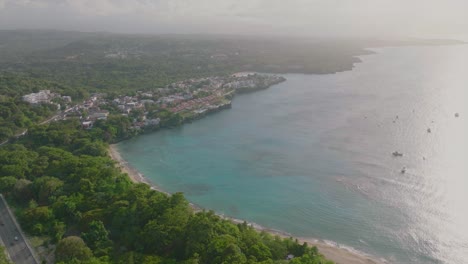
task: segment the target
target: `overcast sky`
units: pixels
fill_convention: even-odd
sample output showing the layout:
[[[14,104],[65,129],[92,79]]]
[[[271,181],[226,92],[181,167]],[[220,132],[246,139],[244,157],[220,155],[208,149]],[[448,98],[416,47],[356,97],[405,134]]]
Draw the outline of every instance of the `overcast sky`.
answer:
[[[315,36],[356,36],[363,37],[372,36],[453,37],[466,38],[468,34],[468,0],[0,0],[0,29],[35,28],[58,29],[89,31],[101,31],[147,33],[177,33],[288,34]]]

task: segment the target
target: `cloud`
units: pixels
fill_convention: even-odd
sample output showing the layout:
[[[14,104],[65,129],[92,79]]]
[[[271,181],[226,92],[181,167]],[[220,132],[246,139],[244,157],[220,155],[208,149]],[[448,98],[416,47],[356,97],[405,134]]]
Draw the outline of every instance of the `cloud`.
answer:
[[[147,1],[139,1],[117,0],[66,0],[68,7],[75,11],[84,15],[91,16],[109,16],[118,15],[137,14],[146,10],[154,9],[155,4]]]
[[[0,28],[29,27],[43,27],[65,29],[74,29],[90,31],[97,30],[163,33],[171,32],[176,33],[221,33],[226,32],[255,34],[260,33],[283,32],[298,34],[325,35],[372,35],[385,34],[418,36],[422,35],[461,34],[468,28],[468,16],[464,15],[468,7],[468,1],[461,0],[325,0],[157,0],[0,0]]]

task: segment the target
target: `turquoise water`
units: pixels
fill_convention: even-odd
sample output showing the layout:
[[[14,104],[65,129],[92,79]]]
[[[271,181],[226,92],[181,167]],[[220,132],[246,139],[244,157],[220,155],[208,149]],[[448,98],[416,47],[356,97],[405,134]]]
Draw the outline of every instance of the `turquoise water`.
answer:
[[[442,47],[411,47],[378,49],[375,55],[362,56],[363,61],[351,71],[329,75],[285,75],[288,81],[260,92],[236,96],[232,108],[178,128],[145,135],[118,144],[123,157],[161,188],[170,192],[182,191],[191,202],[229,216],[246,220],[271,228],[285,231],[297,236],[332,241],[387,260],[392,263],[466,263],[468,256],[468,122],[468,46],[446,46]],[[396,158],[390,154],[395,151],[403,152],[405,156]],[[406,166],[406,174],[399,173]]]

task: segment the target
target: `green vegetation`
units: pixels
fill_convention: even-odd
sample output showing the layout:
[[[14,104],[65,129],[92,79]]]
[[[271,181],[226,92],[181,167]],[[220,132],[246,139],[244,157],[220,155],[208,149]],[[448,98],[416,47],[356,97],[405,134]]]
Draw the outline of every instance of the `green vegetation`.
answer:
[[[48,89],[65,95],[69,95],[78,100],[88,97],[89,95],[84,89],[75,89],[53,82],[42,79],[29,77],[22,74],[14,73],[0,73],[0,143],[17,134],[24,131],[29,127],[34,124],[44,120],[53,115],[57,110],[55,105],[49,104],[31,105],[21,100],[21,96],[30,93],[37,92],[42,89]]]
[[[21,101],[21,96],[44,89],[64,95],[71,96],[75,103],[89,97],[90,92],[107,93],[108,97],[125,94],[134,94],[137,90],[151,91],[177,81],[198,77],[227,75],[238,71],[328,73],[350,69],[355,62],[360,61],[353,56],[364,53],[359,46],[351,43],[343,44],[337,41],[327,42],[287,40],[257,39],[242,37],[212,36],[165,36],[125,35],[101,33],[91,33],[48,31],[0,31],[0,143],[25,131],[31,126],[54,115],[56,108],[52,105],[43,104],[33,106]],[[162,113],[165,126],[176,126],[182,122],[182,116]],[[117,112],[110,104],[106,109],[112,112]],[[314,62],[326,58],[327,64]]]
[[[251,71],[281,73],[289,72],[298,73],[332,73],[351,69],[354,63],[360,60],[354,56],[367,53],[359,43],[345,42],[338,40],[299,40],[290,38],[282,39],[218,36],[180,36],[168,35],[158,36],[136,35],[125,35],[102,33],[61,32],[53,31],[0,31],[0,72],[20,73],[29,77],[39,78],[77,89],[83,89],[93,92],[111,92],[123,94],[141,90],[149,90],[162,87],[170,83],[195,77],[220,76],[239,71]]]
[[[106,93],[109,99],[124,94],[133,95],[137,90],[152,91],[177,81],[198,77],[220,76],[242,71],[281,73],[332,73],[351,69],[359,60],[356,55],[367,54],[362,43],[337,40],[306,40],[211,36],[155,36],[49,31],[0,31],[0,143],[27,130],[27,135],[0,147],[0,190],[15,208],[22,227],[44,247],[56,244],[55,255],[57,263],[181,263],[185,264],[274,263],[308,264],[331,263],[318,253],[317,248],[255,230],[246,224],[235,224],[210,212],[194,212],[180,192],[171,196],[151,190],[146,184],[132,184],[107,155],[108,144],[134,136],[138,132],[132,129],[132,118],[142,115],[136,112],[127,117],[119,115],[115,106],[109,104],[101,106],[113,113],[107,120],[97,120],[91,130],[82,129],[78,118],[42,125],[36,125],[55,114],[57,106],[50,104],[29,105],[21,100],[21,96],[41,90],[46,90],[70,96],[77,102],[87,98],[92,92]],[[148,107],[148,117],[161,119],[160,128],[180,125],[184,118],[191,118],[162,109]],[[0,249],[0,263],[9,263],[2,249]],[[296,256],[291,260],[285,260],[290,254]],[[375,41],[373,46],[386,45]],[[54,250],[53,246],[43,252]]]
[[[0,264],[10,264],[12,263],[8,258],[5,252],[5,248],[2,246],[0,246]]]
[[[0,190],[14,207],[21,224],[27,233],[36,237],[37,244],[44,248],[45,255],[54,250],[57,263],[121,263],[244,264],[264,263],[318,264],[330,263],[313,247],[256,230],[246,224],[235,224],[216,215],[210,211],[194,212],[182,194],[176,193],[171,196],[151,190],[148,185],[131,183],[127,175],[123,174],[107,155],[108,143],[130,138],[139,132],[132,128],[132,119],[142,115],[136,111],[128,116],[119,115],[116,106],[109,104],[101,106],[112,113],[107,120],[97,120],[91,130],[82,129],[78,118],[42,125],[37,124],[56,114],[56,105],[50,104],[31,105],[20,100],[23,95],[41,90],[47,90],[72,97],[75,102],[88,98],[92,92],[105,93],[110,100],[122,94],[133,95],[138,90],[160,92],[156,89],[174,82],[199,77],[227,75],[239,71],[251,71],[277,73],[332,73],[351,69],[360,60],[354,56],[365,54],[362,42],[345,42],[341,40],[312,40],[280,39],[216,36],[155,36],[49,31],[0,31],[0,144],[11,137],[14,141],[0,147]],[[160,127],[173,127],[192,117],[173,113],[154,106],[147,109],[149,118],[161,118]],[[9,263],[2,249],[0,249],[0,263]],[[386,42],[371,42],[373,46],[385,46]],[[14,140],[17,135],[27,130],[26,136]],[[416,42],[392,42],[397,46]],[[295,257],[291,260],[285,260],[289,254]],[[200,92],[201,97],[208,95]]]
[[[120,123],[112,120],[91,130],[82,130],[77,119],[30,127],[29,133],[18,141],[0,148],[0,189],[15,207],[22,227],[31,235],[48,237],[48,244],[56,244],[55,256],[58,263],[265,263],[285,263],[286,255],[291,254],[297,256],[291,263],[329,263],[314,249],[290,239],[282,239],[264,232],[260,233],[246,224],[236,224],[220,218],[212,212],[194,212],[180,192],[171,196],[151,190],[146,184],[132,184],[126,174],[122,174],[107,155],[106,135],[112,131],[114,136],[124,133]]]
[[[120,95],[135,95],[137,91],[151,91],[155,94],[166,93],[162,87],[178,91],[170,83],[197,77],[223,76],[240,71],[252,71],[278,73],[332,73],[351,69],[359,60],[356,55],[367,54],[362,43],[337,40],[313,40],[279,39],[218,36],[155,36],[47,31],[0,31],[0,143],[10,138],[13,142],[0,147],[0,190],[14,206],[22,226],[30,234],[37,237],[45,252],[55,251],[56,263],[181,263],[185,264],[206,263],[283,263],[300,264],[331,263],[318,253],[317,248],[255,230],[246,224],[235,224],[219,217],[210,211],[194,212],[180,192],[171,196],[151,190],[146,184],[132,184],[107,155],[108,144],[129,138],[140,132],[131,126],[134,119],[140,121],[141,111],[134,111],[123,117],[115,105],[103,103],[102,108],[112,113],[106,120],[97,120],[90,131],[82,129],[78,118],[42,125],[37,125],[57,113],[57,106],[52,104],[31,105],[20,100],[23,95],[45,89],[63,95],[71,96],[78,103],[96,91],[111,100]],[[148,118],[161,118],[157,128],[178,126],[186,119],[194,118],[188,113],[176,114],[156,106],[146,107]],[[27,135],[18,139],[14,137],[27,130]],[[0,263],[8,263],[4,255],[0,255]],[[386,45],[386,42],[372,42],[374,46]],[[411,44],[411,42],[394,42],[393,45]],[[286,260],[287,255],[294,255],[293,260]],[[202,92],[197,97],[208,96]],[[207,84],[202,82],[195,89]]]

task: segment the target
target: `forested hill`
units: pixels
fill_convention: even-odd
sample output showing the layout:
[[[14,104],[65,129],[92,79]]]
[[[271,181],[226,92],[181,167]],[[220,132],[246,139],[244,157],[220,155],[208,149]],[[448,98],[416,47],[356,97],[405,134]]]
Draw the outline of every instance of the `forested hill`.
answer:
[[[432,45],[457,44],[461,42],[446,40],[391,40],[307,39],[307,40],[289,37],[257,37],[218,35],[127,35],[107,33],[92,33],[57,31],[0,31],[0,72],[20,73],[32,77],[56,82],[74,88],[83,88],[92,92],[125,92],[158,88],[173,82],[190,78],[222,75],[240,71],[250,71],[278,73],[328,74],[352,69],[354,64],[361,61],[357,56],[371,53],[365,48],[372,47],[409,45]]]
[[[307,41],[287,38],[263,38],[220,36],[182,36],[170,35],[154,36],[99,33],[61,32],[53,31],[0,31],[0,71],[19,72],[30,76],[60,83],[75,88],[82,87],[94,91],[125,91],[146,90],[160,87],[172,82],[195,77],[221,75],[241,71],[252,71],[282,73],[286,72],[303,73],[330,73],[352,69],[353,64],[359,61],[355,56],[366,53],[361,46],[353,42],[344,42],[336,40],[311,40]]]
[[[136,91],[148,91],[163,87],[171,83],[196,77],[221,76],[241,71],[316,73],[329,73],[351,69],[353,64],[359,61],[354,55],[365,53],[361,47],[354,42],[344,43],[337,41],[306,41],[294,39],[262,38],[223,36],[187,36],[166,35],[158,36],[52,31],[24,31],[0,31],[0,143],[13,136],[24,132],[29,126],[47,119],[55,113],[54,105],[45,105],[31,106],[21,100],[21,96],[41,90],[47,90],[69,96],[75,101],[83,100],[92,92],[109,93],[116,95],[130,94]]]
[[[57,263],[123,263],[178,263],[191,264],[200,263],[213,264],[282,263],[301,264],[329,263],[313,248],[290,239],[282,239],[266,233],[259,233],[246,224],[234,224],[217,216],[212,212],[193,212],[187,201],[180,192],[171,196],[151,190],[147,184],[132,184],[127,175],[122,174],[107,155],[107,144],[103,139],[106,130],[119,129],[108,125],[91,130],[82,130],[78,120],[68,120],[30,128],[28,134],[15,143],[0,147],[0,190],[15,207],[22,227],[31,235],[41,242],[41,257],[46,258],[51,251]],[[295,255],[292,261],[285,260],[288,255]]]
[[[73,88],[53,81],[49,81],[45,79],[31,77],[27,74],[21,73],[0,73],[0,143],[1,143],[13,136],[24,131],[29,127],[42,121],[55,114],[57,109],[56,105],[48,104],[32,105],[23,101],[21,97],[26,94],[37,92],[44,89],[51,90],[58,93],[71,96],[75,101],[86,99],[89,95],[86,89],[80,88]]]

